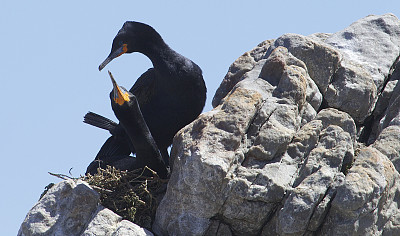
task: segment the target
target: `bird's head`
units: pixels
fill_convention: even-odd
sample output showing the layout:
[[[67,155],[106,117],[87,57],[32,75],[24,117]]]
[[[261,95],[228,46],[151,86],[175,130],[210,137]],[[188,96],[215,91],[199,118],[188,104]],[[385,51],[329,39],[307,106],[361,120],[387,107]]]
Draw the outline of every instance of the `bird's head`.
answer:
[[[130,92],[128,91],[123,87],[121,87],[117,84],[110,71],[108,71],[110,77],[113,84],[113,89],[111,93],[110,92],[110,97],[113,106],[118,104],[120,106],[130,102],[132,97]]]
[[[114,59],[125,53],[139,52],[144,53],[154,44],[159,43],[163,41],[161,37],[151,26],[138,22],[130,21],[126,21],[115,37],[112,44],[112,48],[110,53],[108,57],[100,64],[99,69],[100,71],[110,62]]]

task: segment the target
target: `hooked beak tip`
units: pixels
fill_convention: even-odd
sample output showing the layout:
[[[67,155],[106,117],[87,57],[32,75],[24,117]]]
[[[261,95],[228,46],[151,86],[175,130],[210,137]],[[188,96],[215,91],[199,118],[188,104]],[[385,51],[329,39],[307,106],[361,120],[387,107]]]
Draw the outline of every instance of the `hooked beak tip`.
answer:
[[[109,59],[111,58],[107,58],[105,61],[100,64],[98,68],[100,72],[111,60]]]
[[[99,72],[100,71],[109,63],[114,59],[127,52],[127,47],[125,43],[124,46],[110,53],[110,55],[100,64],[98,70],[99,68]]]

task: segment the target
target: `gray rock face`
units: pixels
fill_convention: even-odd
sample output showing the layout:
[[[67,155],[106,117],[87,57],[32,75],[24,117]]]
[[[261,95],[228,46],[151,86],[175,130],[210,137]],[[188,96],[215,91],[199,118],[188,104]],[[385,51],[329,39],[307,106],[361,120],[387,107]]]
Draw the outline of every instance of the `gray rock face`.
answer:
[[[346,59],[357,63],[372,77],[373,81],[378,89],[381,89],[389,71],[399,54],[400,50],[400,30],[399,32],[400,23],[397,17],[391,14],[387,14],[383,16],[370,15],[352,24],[345,29],[334,34],[327,38],[325,42],[340,50],[341,53],[344,54]]]
[[[396,169],[396,170],[400,172],[400,154],[399,156],[400,150],[400,126],[396,125],[394,125],[386,128],[381,132],[378,138],[372,145],[372,147],[376,148],[378,150],[390,159],[394,165]]]
[[[294,56],[302,61],[306,64],[310,76],[318,86],[319,90],[324,94],[332,80],[332,76],[338,68],[339,64],[342,59],[341,53],[334,48],[322,42],[318,39],[295,34],[285,34],[274,41],[274,44],[269,48],[266,56],[277,47],[282,46],[288,49]]]
[[[400,54],[400,21],[392,14],[380,16],[369,16],[358,21],[342,31],[334,34],[314,34],[310,36],[286,34],[273,41],[264,42],[253,50],[240,57],[230,68],[213,101],[214,109],[205,113],[176,134],[172,151],[173,172],[165,195],[157,211],[153,231],[159,235],[394,235],[400,234],[399,214],[400,192],[398,167],[400,148],[400,110],[397,104],[400,88],[397,84],[397,59]],[[359,142],[360,138],[370,141],[370,148]],[[256,57],[249,56],[255,51],[259,52]]]
[[[138,226],[131,222],[125,220],[111,211],[99,205],[99,194],[91,188],[88,184],[80,180],[76,181],[68,180],[59,183],[52,187],[43,197],[28,213],[18,233],[19,236],[48,235],[58,235],[62,236],[75,235],[133,235],[137,236],[142,235],[153,235],[151,232]]]
[[[400,229],[398,225],[400,210],[398,206],[400,200],[398,196],[399,190],[399,174],[395,169],[393,165],[387,157],[380,152],[373,148],[365,148],[360,151],[355,162],[346,177],[344,183],[337,188],[336,194],[335,198],[331,201],[331,208],[326,217],[326,221],[321,230],[321,234],[326,235],[345,235],[353,232],[359,235],[396,235],[400,233]]]
[[[266,40],[258,45],[250,51],[245,53],[241,56],[230,66],[227,74],[223,80],[220,86],[217,90],[212,102],[212,104],[215,108],[220,102],[222,98],[223,99],[239,81],[243,80],[242,76],[247,72],[251,70],[255,65],[264,55],[266,51],[269,47],[273,40]]]
[[[293,34],[287,34],[278,38],[268,50],[267,54],[279,46],[285,47],[296,57],[304,62],[308,69],[310,77],[314,80],[327,102],[329,106],[342,110],[350,114],[357,123],[362,123],[372,112],[379,94],[388,78],[389,71],[399,54],[400,48],[400,34],[399,30],[400,24],[397,18],[393,15],[388,14],[383,17],[379,16],[369,16],[358,21],[342,31],[329,35],[314,35],[309,37]]]
[[[396,125],[400,125],[400,109],[399,104],[400,98],[400,86],[397,82],[400,78],[400,63],[397,62],[390,80],[385,88],[384,92],[382,94],[382,105],[386,105],[385,107],[386,109],[380,108],[381,113],[376,112],[376,116],[379,116],[379,114],[382,114],[382,118],[377,123],[377,133],[380,133],[384,129],[389,126]]]
[[[372,112],[379,94],[388,78],[391,68],[399,55],[400,49],[400,22],[394,15],[389,14],[382,16],[369,16],[354,23],[345,29],[334,34],[326,39],[325,43],[331,45],[340,51],[344,57],[335,76],[335,80],[329,87],[326,97],[327,101],[334,107],[348,112],[358,123],[362,123]],[[350,110],[358,107],[361,107],[354,112]],[[362,104],[354,101],[362,101],[365,105]],[[344,97],[340,100],[336,97]]]

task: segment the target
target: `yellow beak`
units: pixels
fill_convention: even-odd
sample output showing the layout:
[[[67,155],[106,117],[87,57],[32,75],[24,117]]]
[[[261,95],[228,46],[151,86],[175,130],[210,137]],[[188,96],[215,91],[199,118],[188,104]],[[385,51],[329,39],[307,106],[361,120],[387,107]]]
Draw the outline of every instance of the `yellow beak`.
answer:
[[[123,92],[114,79],[112,74],[109,70],[108,72],[110,77],[113,84],[113,90],[114,94],[113,98],[114,102],[120,105],[122,105],[126,102],[130,101],[128,92]]]

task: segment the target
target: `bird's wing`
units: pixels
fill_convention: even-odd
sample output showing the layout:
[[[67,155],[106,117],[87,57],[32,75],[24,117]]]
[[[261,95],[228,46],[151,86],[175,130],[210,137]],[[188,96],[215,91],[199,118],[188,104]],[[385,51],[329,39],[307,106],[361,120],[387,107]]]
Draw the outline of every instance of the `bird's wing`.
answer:
[[[117,169],[124,170],[132,170],[134,169],[134,165],[133,165],[136,159],[135,157],[129,156],[121,155],[123,156],[111,156],[102,160],[96,159],[91,162],[87,168],[86,173],[87,174],[91,173],[89,174],[93,175],[96,174],[99,167],[103,169],[106,169],[108,165],[116,167]]]
[[[126,155],[126,156],[131,154],[131,150],[129,142],[127,138],[128,137],[119,137],[113,135],[113,136],[109,137],[103,145],[97,154],[95,159],[99,160],[103,160],[108,158],[111,156],[117,156]]]
[[[113,131],[118,124],[115,122],[105,117],[92,112],[88,112],[84,117],[84,121],[83,122],[96,127],[107,130],[111,132]]]

